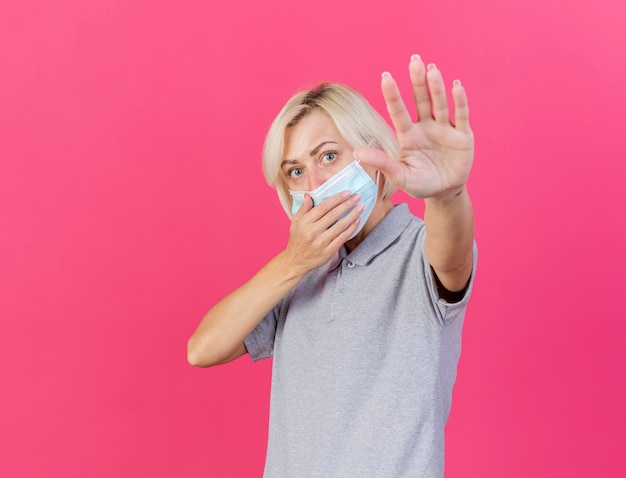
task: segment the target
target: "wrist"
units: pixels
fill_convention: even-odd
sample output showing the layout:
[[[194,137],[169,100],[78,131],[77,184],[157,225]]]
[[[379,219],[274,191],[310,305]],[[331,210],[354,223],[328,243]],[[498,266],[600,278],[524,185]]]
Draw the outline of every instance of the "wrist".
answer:
[[[456,188],[450,189],[428,197],[424,199],[426,203],[436,204],[440,206],[445,206],[454,204],[458,202],[463,199],[468,197],[467,188],[465,184],[464,184]]]
[[[310,270],[300,263],[298,259],[298,254],[290,254],[289,249],[285,249],[275,257],[279,269],[283,278],[288,282],[292,281],[299,282]]]

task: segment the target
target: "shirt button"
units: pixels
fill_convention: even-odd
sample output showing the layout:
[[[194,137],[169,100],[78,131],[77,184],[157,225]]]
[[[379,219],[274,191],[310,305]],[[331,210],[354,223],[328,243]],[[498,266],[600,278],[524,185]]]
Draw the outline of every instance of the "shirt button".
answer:
[[[347,265],[349,268],[353,268],[355,264],[353,262],[349,261],[348,261]]]

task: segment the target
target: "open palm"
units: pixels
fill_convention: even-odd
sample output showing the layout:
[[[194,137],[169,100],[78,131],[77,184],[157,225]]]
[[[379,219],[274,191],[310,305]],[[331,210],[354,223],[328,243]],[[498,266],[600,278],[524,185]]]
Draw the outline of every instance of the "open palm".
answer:
[[[395,128],[400,150],[399,161],[393,160],[380,150],[360,150],[358,156],[363,162],[381,170],[392,183],[412,196],[418,198],[442,196],[463,186],[467,181],[473,160],[474,150],[473,134],[469,124],[469,113],[466,93],[459,81],[455,81],[452,90],[454,105],[454,124],[450,119],[450,112],[442,76],[434,64],[426,67],[419,56],[415,55],[411,59],[409,70],[417,112],[417,122],[413,121],[409,112],[401,97],[396,81],[387,73],[383,74],[381,86],[391,119]]]

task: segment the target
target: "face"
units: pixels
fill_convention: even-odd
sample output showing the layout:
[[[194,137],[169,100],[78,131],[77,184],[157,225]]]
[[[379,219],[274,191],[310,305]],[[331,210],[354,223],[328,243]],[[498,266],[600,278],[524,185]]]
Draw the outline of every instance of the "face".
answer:
[[[293,191],[309,191],[314,190],[354,160],[353,153],[354,149],[342,136],[330,116],[321,111],[314,111],[302,119],[297,125],[287,130],[285,136],[285,151],[284,158],[281,164],[281,172],[289,189]],[[368,171],[371,177],[372,172]]]

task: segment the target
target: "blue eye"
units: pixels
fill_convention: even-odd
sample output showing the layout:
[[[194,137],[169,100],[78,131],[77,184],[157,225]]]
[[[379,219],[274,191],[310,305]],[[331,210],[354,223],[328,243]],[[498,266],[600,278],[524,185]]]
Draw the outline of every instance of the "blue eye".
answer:
[[[324,154],[323,153],[322,160],[324,162],[331,162],[335,160],[337,156],[337,153],[333,152],[329,152]]]
[[[301,168],[293,168],[288,171],[288,176],[292,177],[293,178],[301,176],[303,173],[303,169]]]

